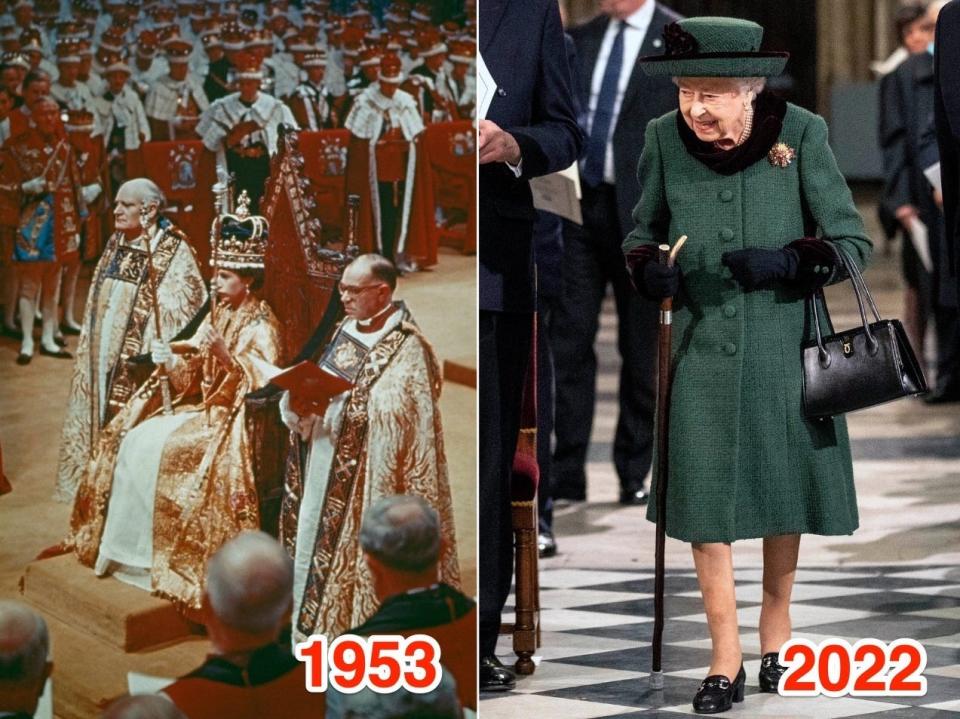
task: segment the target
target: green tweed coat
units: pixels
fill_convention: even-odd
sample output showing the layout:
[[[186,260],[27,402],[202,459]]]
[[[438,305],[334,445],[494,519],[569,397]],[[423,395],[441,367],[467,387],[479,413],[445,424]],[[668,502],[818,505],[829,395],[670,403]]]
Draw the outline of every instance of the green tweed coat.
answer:
[[[814,224],[820,236],[844,247],[863,268],[873,248],[827,141],[825,120],[799,107],[788,105],[779,139],[797,152],[794,161],[782,168],[764,158],[736,174],[722,176],[688,154],[677,130],[676,110],[649,123],[640,164],[641,198],[632,216],[637,226],[624,241],[624,251],[643,244],[673,243],[684,233],[689,239],[677,258],[683,274],[680,291],[673,304],[673,381],[670,423],[666,534],[687,542],[720,542],[793,533],[848,535],[859,526],[846,419],[807,422],[802,413],[801,344],[804,338],[805,303],[801,292],[778,284],[776,289],[744,292],[721,263],[723,252],[745,248],[780,248],[807,235]],[[656,502],[648,506],[648,519],[655,522]]]

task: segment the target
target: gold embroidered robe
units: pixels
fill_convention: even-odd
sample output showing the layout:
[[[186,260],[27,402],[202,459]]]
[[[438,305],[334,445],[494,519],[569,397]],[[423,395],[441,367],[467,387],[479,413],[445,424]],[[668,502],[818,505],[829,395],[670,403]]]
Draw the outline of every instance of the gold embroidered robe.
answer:
[[[439,580],[460,589],[460,578],[452,505],[439,404],[442,381],[441,367],[430,345],[404,307],[402,319],[396,327],[381,338],[365,356],[358,357],[353,389],[342,413],[309,568],[298,616],[294,618],[294,637],[299,640],[317,632],[332,638],[367,620],[379,608],[371,576],[359,543],[359,528],[364,511],[381,496],[397,494],[419,495],[438,511],[443,539]],[[288,464],[281,521],[281,537],[291,556],[296,557],[297,524],[304,492],[301,452],[292,452]],[[336,347],[343,328],[342,322],[330,344]],[[292,443],[297,444],[300,438],[293,432]],[[327,351],[325,358],[342,353]]]
[[[259,528],[259,514],[250,438],[246,432],[244,395],[268,382],[253,359],[275,364],[281,355],[279,324],[268,304],[250,295],[235,311],[223,306],[217,310],[216,328],[224,338],[235,365],[228,369],[204,353],[190,352],[170,369],[175,413],[190,412],[195,414],[167,438],[160,461],[154,503],[151,591],[195,609],[200,607],[206,561],[225,542],[243,530]],[[71,543],[79,559],[90,567],[96,562],[103,533],[118,452],[126,432],[162,412],[158,373],[153,375],[101,433],[97,452],[78,489],[71,519]],[[204,411],[202,386],[205,364],[212,380],[207,395],[210,424]],[[199,331],[210,323],[208,315]]]
[[[143,239],[127,240],[122,233],[114,233],[94,271],[84,311],[85,316],[76,354],[68,405],[62,430],[56,494],[60,501],[70,501],[98,443],[100,431],[133,394],[138,386],[126,363],[127,358],[149,352],[151,341],[156,338],[153,310],[146,272],[146,254]],[[207,293],[189,238],[172,224],[165,228],[153,252],[162,337],[168,341],[186,326],[206,301]]]

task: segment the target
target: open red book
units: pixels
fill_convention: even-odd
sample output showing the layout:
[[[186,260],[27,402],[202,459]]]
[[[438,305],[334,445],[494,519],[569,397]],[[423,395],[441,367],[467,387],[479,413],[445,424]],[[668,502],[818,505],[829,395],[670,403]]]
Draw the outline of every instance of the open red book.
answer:
[[[281,369],[260,360],[253,360],[267,376],[271,383],[289,391],[296,401],[325,406],[330,399],[353,388],[353,384],[347,380],[321,369],[316,363],[305,360],[287,369]]]

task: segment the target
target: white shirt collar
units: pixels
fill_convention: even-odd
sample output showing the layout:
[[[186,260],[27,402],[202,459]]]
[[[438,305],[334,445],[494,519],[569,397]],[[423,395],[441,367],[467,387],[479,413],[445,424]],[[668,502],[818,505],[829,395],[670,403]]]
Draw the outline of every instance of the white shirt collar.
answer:
[[[656,8],[656,4],[655,0],[646,0],[646,2],[636,11],[624,20],[632,29],[636,29],[646,31],[652,21],[652,17]]]

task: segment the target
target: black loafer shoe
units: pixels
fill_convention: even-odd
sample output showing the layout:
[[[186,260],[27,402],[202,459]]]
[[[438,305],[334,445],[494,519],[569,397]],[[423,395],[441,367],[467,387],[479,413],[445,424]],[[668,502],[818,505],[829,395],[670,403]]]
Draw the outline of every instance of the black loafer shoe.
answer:
[[[76,336],[80,335],[81,331],[79,328],[75,328],[65,323],[60,323],[60,331],[65,335],[71,335]]]
[[[32,355],[28,354],[20,353],[16,359],[16,364],[23,366],[28,365],[32,359]]]
[[[622,505],[647,505],[650,495],[641,488],[639,489],[633,489],[621,490],[620,494],[619,503]]]
[[[516,685],[516,678],[514,673],[502,664],[495,655],[480,657],[479,672],[479,683],[480,691],[508,691],[514,689]]]
[[[54,352],[47,349],[41,346],[40,349],[40,355],[61,359],[72,359],[72,355],[68,352],[62,350]]]
[[[734,681],[723,675],[711,675],[703,680],[693,700],[694,712],[702,714],[712,714],[728,711],[735,702],[742,702],[744,698],[745,682],[745,671],[742,665]]]
[[[759,672],[759,684],[761,692],[772,693],[778,693],[778,687],[781,676],[786,672],[787,668],[778,662],[778,652],[772,652],[763,655]]]
[[[547,530],[540,532],[538,536],[538,542],[539,558],[547,558],[555,556],[557,553],[557,543],[551,531]]]

